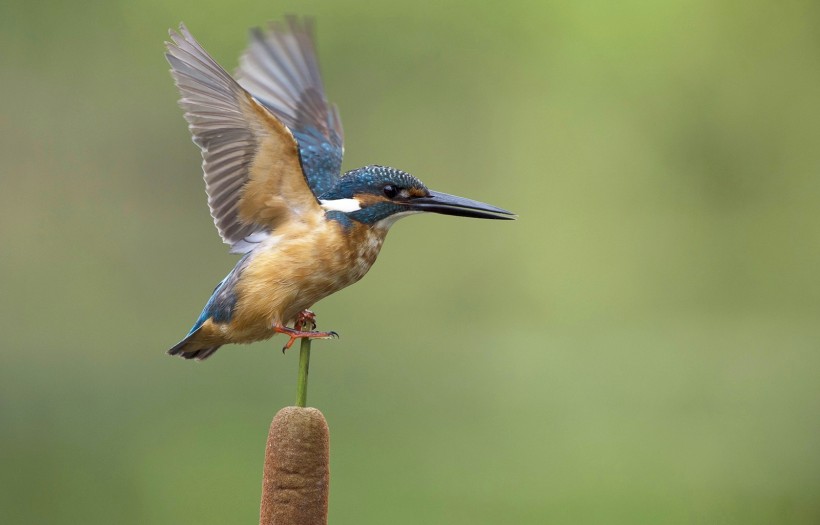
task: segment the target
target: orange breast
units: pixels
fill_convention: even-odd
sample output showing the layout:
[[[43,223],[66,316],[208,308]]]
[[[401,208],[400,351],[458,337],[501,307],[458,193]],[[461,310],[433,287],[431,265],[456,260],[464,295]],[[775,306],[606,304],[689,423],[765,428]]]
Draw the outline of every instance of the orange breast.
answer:
[[[346,231],[336,222],[317,217],[312,220],[289,223],[277,229],[272,237],[257,250],[237,285],[237,303],[231,323],[225,327],[224,334],[233,342],[248,342],[269,338],[273,333],[270,328],[275,324],[290,324],[299,312],[310,307],[319,300],[361,279],[374,263],[384,240],[386,230],[372,229],[357,223]]]

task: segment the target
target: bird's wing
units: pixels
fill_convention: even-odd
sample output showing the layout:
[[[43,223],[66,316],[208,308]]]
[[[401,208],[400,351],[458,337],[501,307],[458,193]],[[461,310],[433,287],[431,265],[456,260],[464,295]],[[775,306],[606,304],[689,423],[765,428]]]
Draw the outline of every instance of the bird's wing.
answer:
[[[236,73],[238,82],[287,126],[298,141],[303,169],[309,185],[316,197],[329,190],[340,173],[343,154],[343,131],[337,108],[326,100],[315,50],[312,18],[300,21],[296,16],[289,16],[282,22],[271,22],[267,31],[256,28],[251,31],[249,46],[240,59],[240,65]]]
[[[317,200],[308,186],[300,164],[297,142],[288,128],[259,103],[207,54],[183,24],[178,33],[170,30],[171,42],[165,43],[172,74],[181,94],[180,104],[184,111],[194,141],[202,150],[204,176],[210,211],[220,235],[234,253],[246,253],[268,232],[297,215],[312,210],[321,211]]]

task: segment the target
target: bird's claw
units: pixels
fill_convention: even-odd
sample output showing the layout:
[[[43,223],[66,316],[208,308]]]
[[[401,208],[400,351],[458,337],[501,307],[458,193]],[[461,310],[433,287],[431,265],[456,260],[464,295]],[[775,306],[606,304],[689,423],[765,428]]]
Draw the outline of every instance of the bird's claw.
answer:
[[[315,331],[304,331],[294,328],[290,328],[285,326],[277,325],[273,327],[275,333],[281,333],[289,336],[289,339],[282,349],[283,354],[287,350],[291,348],[294,343],[297,339],[334,339],[339,338],[338,333],[331,331],[327,332]]]

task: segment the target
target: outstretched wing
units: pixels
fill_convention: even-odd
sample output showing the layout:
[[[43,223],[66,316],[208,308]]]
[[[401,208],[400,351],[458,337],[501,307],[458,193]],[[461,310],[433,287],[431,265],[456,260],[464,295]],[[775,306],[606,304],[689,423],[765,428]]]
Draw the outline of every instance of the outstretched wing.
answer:
[[[220,235],[235,254],[247,252],[268,233],[282,223],[308,211],[321,211],[315,197],[308,186],[300,164],[297,142],[288,128],[259,103],[207,54],[183,24],[178,32],[170,31],[172,41],[167,43],[167,55],[173,76],[181,94],[180,104],[183,109],[194,141],[202,150],[204,176],[210,211]]]
[[[296,16],[288,16],[283,23],[273,21],[265,32],[258,28],[251,31],[250,44],[240,60],[240,65],[236,73],[240,84],[289,128],[298,142],[302,165],[309,185],[314,194],[318,196],[329,190],[340,173],[343,154],[343,131],[337,108],[329,103],[325,96],[314,45],[313,20],[308,18],[301,21]]]

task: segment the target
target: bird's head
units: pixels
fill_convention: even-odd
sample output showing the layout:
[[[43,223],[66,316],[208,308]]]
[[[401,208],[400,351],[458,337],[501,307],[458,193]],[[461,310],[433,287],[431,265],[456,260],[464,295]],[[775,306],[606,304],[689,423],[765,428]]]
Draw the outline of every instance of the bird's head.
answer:
[[[373,165],[364,167],[345,173],[337,182],[332,189],[319,197],[320,203],[325,210],[341,212],[351,219],[372,226],[388,228],[399,218],[416,213],[431,212],[449,215],[489,219],[513,219],[513,213],[481,202],[430,190],[417,178],[405,172],[393,168]]]

